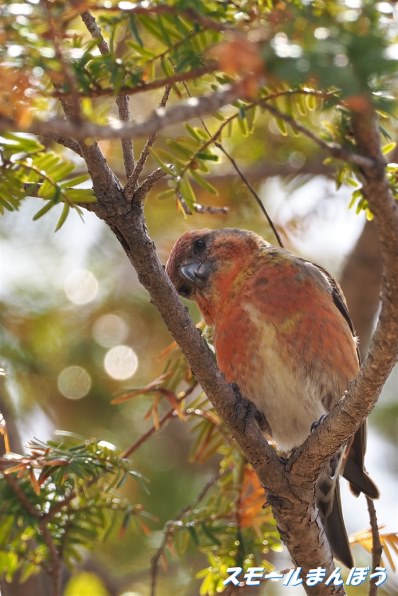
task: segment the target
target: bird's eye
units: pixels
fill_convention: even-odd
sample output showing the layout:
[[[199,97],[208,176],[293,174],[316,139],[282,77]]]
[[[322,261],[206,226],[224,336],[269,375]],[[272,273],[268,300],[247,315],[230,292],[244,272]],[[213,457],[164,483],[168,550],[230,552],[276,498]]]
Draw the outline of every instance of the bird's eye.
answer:
[[[178,293],[182,296],[186,298],[187,298],[191,295],[191,291],[192,291],[191,287],[187,285],[180,285],[182,286],[178,287]]]
[[[193,249],[195,253],[199,253],[203,252],[206,247],[206,243],[205,242],[202,238],[197,238],[193,243]]]

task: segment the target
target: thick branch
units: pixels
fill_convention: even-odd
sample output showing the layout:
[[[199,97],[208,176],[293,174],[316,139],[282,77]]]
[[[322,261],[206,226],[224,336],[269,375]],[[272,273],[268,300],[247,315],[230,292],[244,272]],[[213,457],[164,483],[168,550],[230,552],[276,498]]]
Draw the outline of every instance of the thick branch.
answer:
[[[17,121],[6,117],[0,117],[0,131],[18,130],[35,134],[43,134],[47,131],[81,140],[90,138],[107,139],[117,139],[152,135],[170,125],[215,112],[222,107],[236,100],[242,96],[242,90],[240,85],[233,85],[219,92],[196,98],[191,98],[167,109],[157,109],[145,122],[134,124],[128,124],[121,122],[114,123],[108,126],[97,125],[88,121],[81,125],[77,125],[71,121],[60,119],[54,119],[46,121],[37,121],[24,128]]]
[[[324,423],[306,441],[292,459],[290,469],[301,478],[308,482],[314,481],[325,464],[334,452],[357,430],[364,419],[371,411],[376,403],[383,386],[398,358],[398,203],[392,195],[385,173],[385,163],[380,148],[380,140],[376,115],[370,107],[368,113],[352,114],[352,126],[359,151],[371,161],[374,165],[362,168],[363,190],[370,208],[374,214],[383,265],[382,294],[382,307],[377,326],[367,357],[356,380]],[[308,467],[308,458],[311,453],[312,465]]]
[[[233,388],[227,384],[217,367],[214,358],[180,302],[176,292],[157,257],[154,245],[147,232],[142,205],[136,199],[131,203],[120,201],[120,187],[111,179],[106,193],[95,179],[94,169],[93,180],[98,200],[93,209],[112,229],[121,243],[138,274],[140,281],[149,292],[153,303],[158,309],[173,336],[177,340],[203,389],[229,428],[265,487],[282,537],[295,563],[303,568],[304,575],[310,568],[320,566],[331,572],[334,567],[331,552],[315,505],[314,488],[317,477],[330,457],[359,426],[376,401],[379,392],[397,356],[398,316],[393,310],[394,300],[398,306],[398,273],[391,270],[397,261],[396,244],[384,243],[382,250],[386,273],[384,284],[386,305],[383,309],[378,331],[369,356],[348,398],[343,400],[328,418],[293,457],[287,469],[278,459],[263,437],[256,423],[251,418],[246,425],[237,426],[236,413],[237,397]],[[390,230],[389,237],[397,238],[398,223],[384,175],[383,164],[378,154],[367,155],[358,141],[360,153],[356,162],[366,167],[365,192],[372,194],[369,204],[377,218],[380,214],[379,234],[388,225]],[[208,111],[215,109],[214,102],[220,106],[230,102],[237,90],[235,86],[223,92],[195,101],[194,108],[201,114],[203,99]],[[305,588],[312,594],[344,593],[344,589],[319,584],[313,589]],[[175,118],[181,116],[180,105],[166,111]],[[393,322],[391,334],[385,325],[385,312]],[[383,209],[387,204],[389,222],[385,221]],[[185,106],[186,114],[193,114],[189,102]],[[393,250],[394,258],[390,258],[389,250]],[[392,349],[386,358],[385,350]],[[306,538],[304,545],[302,539],[304,531]]]
[[[304,575],[312,567],[321,566],[331,573],[334,567],[329,545],[314,502],[314,483],[295,490],[285,472],[284,466],[279,460],[264,438],[255,420],[250,417],[246,425],[237,426],[236,413],[237,397],[234,389],[226,382],[217,367],[213,355],[207,347],[180,300],[157,257],[153,243],[147,233],[142,206],[134,200],[132,204],[124,204],[125,209],[115,214],[108,213],[103,217],[117,236],[138,274],[139,280],[150,293],[152,303],[157,307],[170,331],[181,347],[202,387],[220,415],[229,427],[245,455],[253,466],[267,492],[268,499],[272,506],[282,537],[287,545],[295,563],[302,567]],[[323,595],[345,591],[320,584],[314,588],[308,589],[313,595]],[[306,542],[303,546],[302,533],[306,532]]]

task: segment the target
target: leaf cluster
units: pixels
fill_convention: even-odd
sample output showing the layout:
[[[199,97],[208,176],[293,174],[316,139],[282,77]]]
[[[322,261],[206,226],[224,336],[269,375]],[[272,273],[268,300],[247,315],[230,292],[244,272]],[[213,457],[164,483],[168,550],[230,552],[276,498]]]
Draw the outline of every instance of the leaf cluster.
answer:
[[[247,567],[257,563],[272,569],[269,554],[271,550],[280,550],[281,543],[270,508],[265,505],[266,496],[257,476],[242,454],[204,394],[196,391],[197,385],[178,349],[173,344],[166,352],[170,357],[164,374],[144,388],[133,388],[114,401],[125,402],[129,397],[135,399],[145,395],[153,395],[153,403],[146,416],[152,415],[155,430],[159,428],[163,419],[159,412],[163,401],[167,402],[181,422],[188,425],[190,434],[193,438],[190,453],[190,461],[203,464],[210,461],[217,461],[218,473],[207,484],[193,503],[185,507],[176,518],[168,521],[164,528],[164,542],[159,552],[166,563],[168,558],[176,555],[183,559],[194,550],[199,550],[207,559],[208,565],[197,573],[197,578],[202,579],[201,594],[216,594],[227,575],[227,567],[235,565]],[[188,390],[176,392],[176,388],[189,381]]]
[[[10,582],[17,572],[21,582],[42,569],[54,570],[55,558],[71,566],[82,558],[82,549],[93,548],[96,543],[105,539],[117,524],[124,531],[134,518],[140,528],[140,519],[146,515],[141,506],[132,504],[118,491],[129,475],[143,484],[143,479],[110,443],[93,439],[87,440],[69,433],[58,433],[62,438],[46,442],[36,440],[30,441],[30,455],[7,454],[0,459],[0,554],[1,568]]]
[[[35,220],[40,218],[56,205],[63,204],[63,209],[56,227],[56,231],[63,225],[72,207],[80,213],[79,203],[87,203],[95,201],[95,197],[91,188],[75,188],[89,179],[89,175],[85,173],[77,175],[73,175],[77,165],[65,159],[57,153],[45,149],[43,145],[33,136],[21,134],[5,133],[0,139],[0,212],[18,210],[21,202],[26,196],[35,196],[44,200],[45,204],[34,216]]]

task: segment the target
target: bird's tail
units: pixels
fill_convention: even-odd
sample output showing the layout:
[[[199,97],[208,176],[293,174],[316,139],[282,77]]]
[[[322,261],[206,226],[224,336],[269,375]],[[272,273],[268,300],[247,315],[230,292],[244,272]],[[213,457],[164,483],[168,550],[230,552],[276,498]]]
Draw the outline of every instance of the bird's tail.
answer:
[[[343,518],[341,504],[339,482],[340,479],[336,478],[334,492],[332,509],[329,515],[325,517],[324,524],[326,534],[334,556],[342,562],[347,568],[351,569],[354,565],[354,563],[349,544],[349,541]]]
[[[362,492],[367,496],[374,499],[379,497],[379,490],[367,473],[364,467],[364,457],[366,446],[366,422],[364,422],[355,434],[349,447],[346,451],[346,460],[343,465],[342,475],[349,481],[351,492],[357,497]]]
[[[367,496],[373,499],[379,497],[379,492],[377,487],[368,475],[364,467],[364,457],[366,446],[366,423],[363,423],[346,448],[342,448],[332,459],[324,473],[319,478],[316,489],[316,499],[326,534],[334,556],[349,568],[353,567],[353,560],[342,514],[339,484],[339,472],[349,481],[351,490],[356,497],[362,492]]]
[[[340,450],[332,459],[327,470],[319,478],[316,489],[316,500],[321,516],[322,521],[333,555],[349,568],[352,568],[354,563],[350,549],[348,536],[346,530],[342,513],[339,482],[339,473],[342,462],[342,458],[343,450]]]

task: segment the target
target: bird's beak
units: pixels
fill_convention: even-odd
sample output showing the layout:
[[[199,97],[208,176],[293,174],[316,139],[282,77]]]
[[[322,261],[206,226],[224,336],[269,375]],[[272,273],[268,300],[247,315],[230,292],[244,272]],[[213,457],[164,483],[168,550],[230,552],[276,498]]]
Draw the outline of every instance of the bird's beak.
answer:
[[[210,263],[206,262],[201,263],[194,261],[181,266],[180,271],[183,277],[187,279],[191,282],[198,286],[204,285],[207,281],[211,273],[212,269]]]

